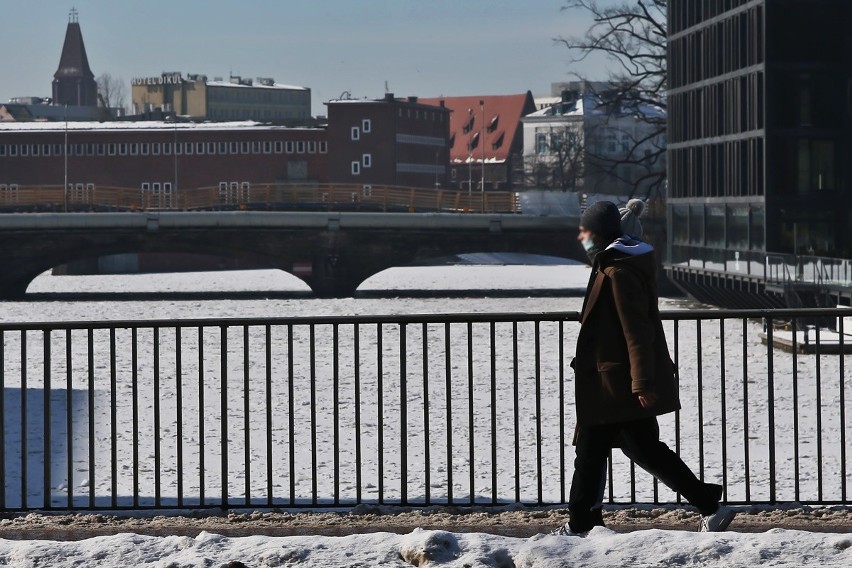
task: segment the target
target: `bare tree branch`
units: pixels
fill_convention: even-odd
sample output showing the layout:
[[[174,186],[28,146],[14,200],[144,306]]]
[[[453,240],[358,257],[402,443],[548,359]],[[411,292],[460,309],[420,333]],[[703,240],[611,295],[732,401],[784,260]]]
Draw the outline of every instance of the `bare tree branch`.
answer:
[[[124,81],[122,79],[115,77],[108,73],[103,73],[96,78],[100,105],[108,109],[119,108],[123,110],[127,110],[127,93]]]
[[[561,37],[554,40],[568,49],[572,62],[580,62],[593,55],[603,55],[614,68],[607,81],[611,90],[604,98],[612,101],[607,105],[613,116],[622,116],[631,108],[636,108],[635,118],[649,126],[647,133],[638,140],[632,140],[627,150],[616,157],[608,155],[590,155],[591,161],[604,172],[620,180],[621,165],[643,165],[648,171],[636,179],[623,181],[633,183],[634,193],[643,188],[647,198],[663,189],[666,181],[665,160],[665,146],[656,145],[648,155],[648,143],[655,138],[664,139],[666,126],[665,115],[667,20],[667,0],[621,0],[618,4],[596,0],[567,0],[562,10],[578,12],[590,17],[593,22],[582,37]],[[659,108],[659,113],[645,113],[640,110],[642,106]]]

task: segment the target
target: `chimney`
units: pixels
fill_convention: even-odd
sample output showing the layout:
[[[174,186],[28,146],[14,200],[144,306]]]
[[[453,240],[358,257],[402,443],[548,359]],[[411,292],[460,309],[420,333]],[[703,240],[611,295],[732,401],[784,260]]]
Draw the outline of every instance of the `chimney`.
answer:
[[[385,93],[384,100],[387,102],[394,102],[395,98],[393,93]]]

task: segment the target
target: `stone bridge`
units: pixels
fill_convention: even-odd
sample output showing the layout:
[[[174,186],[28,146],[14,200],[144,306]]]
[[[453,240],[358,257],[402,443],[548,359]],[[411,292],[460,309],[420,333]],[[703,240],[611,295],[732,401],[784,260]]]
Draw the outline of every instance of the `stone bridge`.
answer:
[[[575,239],[578,218],[491,214],[428,213],[280,212],[230,211],[224,212],[30,213],[0,215],[0,254],[3,269],[0,275],[0,299],[22,298],[30,282],[44,271],[70,262],[113,254],[152,252],[184,252],[243,259],[260,266],[288,271],[304,280],[318,297],[350,297],[362,281],[387,268],[416,264],[432,259],[458,254],[481,252],[509,252],[539,254],[581,260],[586,258]]]

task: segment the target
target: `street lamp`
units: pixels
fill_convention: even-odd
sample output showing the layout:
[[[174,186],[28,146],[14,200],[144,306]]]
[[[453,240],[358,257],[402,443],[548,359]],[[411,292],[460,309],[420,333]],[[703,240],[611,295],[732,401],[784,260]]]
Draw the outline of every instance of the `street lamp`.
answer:
[[[482,197],[484,201],[485,173],[485,138],[484,133],[485,123],[484,104],[484,100],[480,99],[479,103],[481,112],[480,138],[480,142],[482,151],[482,160],[481,187]]]
[[[68,213],[68,117],[67,112],[68,106],[66,102],[64,106],[64,117],[65,121],[63,154],[64,158],[64,176],[63,193],[64,211]]]
[[[468,147],[468,165],[469,173],[468,186],[468,190],[469,200],[470,200],[472,189],[472,138],[470,135],[473,118],[473,112],[470,107],[468,110],[468,141],[467,145]]]
[[[480,138],[482,158],[481,171],[481,206],[483,213],[486,208],[485,196],[484,192],[485,188],[486,149],[485,138],[486,131],[484,107],[484,99],[479,100],[481,115]]]

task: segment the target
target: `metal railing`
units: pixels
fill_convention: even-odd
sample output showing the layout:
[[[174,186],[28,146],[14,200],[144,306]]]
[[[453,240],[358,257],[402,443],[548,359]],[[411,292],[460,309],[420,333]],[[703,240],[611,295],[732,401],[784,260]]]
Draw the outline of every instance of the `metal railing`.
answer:
[[[0,210],[26,211],[44,209],[76,211],[83,210],[125,210],[130,211],[143,210],[267,209],[274,208],[316,210],[412,211],[510,213],[520,213],[520,201],[517,192],[493,191],[477,193],[436,189],[354,184],[285,183],[265,184],[223,184],[219,186],[174,189],[168,188],[149,189],[73,184],[65,191],[62,186],[36,186],[0,185]]]
[[[398,316],[0,324],[0,510],[160,509],[345,506],[366,503],[407,504],[541,504],[566,502],[572,472],[573,378],[569,365],[578,329],[577,312],[537,314],[449,314]],[[844,322],[849,310],[824,310],[670,311],[663,315],[671,352],[679,371],[683,410],[660,418],[662,436],[702,478],[723,483],[729,503],[849,503],[846,446],[846,382]],[[680,499],[615,452],[610,463],[608,501],[674,503]],[[837,317],[839,333],[812,329],[805,353],[795,322],[798,318]]]
[[[849,286],[852,282],[852,260],[808,255],[770,254],[766,256],[766,280],[770,283],[781,284],[790,283],[814,285],[819,288],[823,288],[827,286]]]

